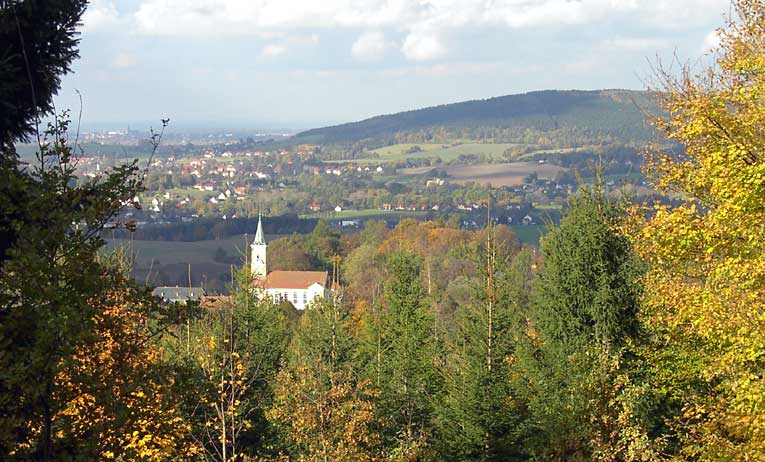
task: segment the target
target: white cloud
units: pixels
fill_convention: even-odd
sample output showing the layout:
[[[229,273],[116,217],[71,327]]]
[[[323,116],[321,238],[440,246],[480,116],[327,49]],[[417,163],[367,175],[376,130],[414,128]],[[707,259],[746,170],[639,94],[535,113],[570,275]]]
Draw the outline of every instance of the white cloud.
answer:
[[[718,31],[714,30],[705,36],[702,48],[702,52],[706,52],[717,49],[720,45],[721,41],[721,38]]]
[[[85,33],[101,29],[107,29],[115,26],[119,24],[121,20],[118,10],[112,1],[102,0],[92,0],[83,15],[82,20],[82,26],[81,31]]]
[[[383,34],[392,31],[405,36],[401,51],[407,59],[419,61],[436,59],[446,55],[448,39],[461,30],[475,31],[484,28],[533,29],[545,27],[559,28],[579,25],[599,27],[610,24],[666,30],[688,30],[693,27],[721,21],[729,0],[420,0],[142,0],[132,17],[138,32],[154,35],[205,36],[238,35],[269,37],[275,34],[302,34],[341,29],[362,33],[351,47],[352,56],[361,60],[372,58],[387,47]],[[611,44],[628,49],[646,49],[655,44],[637,39]]]
[[[390,44],[386,42],[385,35],[379,31],[371,31],[363,34],[352,44],[351,51],[352,56],[357,59],[363,61],[373,61],[381,59],[386,51]]]
[[[406,58],[413,61],[428,61],[442,57],[446,51],[445,47],[437,36],[431,32],[412,32],[405,39],[401,50]]]
[[[144,32],[156,34],[174,34],[211,32],[252,34],[263,29],[325,28],[365,28],[398,27],[409,31],[423,26],[440,27],[462,27],[484,24],[495,24],[518,28],[546,25],[560,25],[592,23],[609,17],[622,16],[630,21],[645,22],[658,26],[669,24],[685,24],[719,18],[730,0],[496,0],[492,2],[473,0],[195,0],[143,0],[135,14],[138,25]]]

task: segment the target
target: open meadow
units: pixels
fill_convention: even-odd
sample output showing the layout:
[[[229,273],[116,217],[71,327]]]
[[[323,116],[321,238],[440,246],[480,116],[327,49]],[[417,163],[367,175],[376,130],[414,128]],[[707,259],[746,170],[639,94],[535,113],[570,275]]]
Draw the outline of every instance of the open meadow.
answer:
[[[369,151],[377,156],[354,159],[336,160],[328,162],[343,163],[378,164],[399,162],[409,159],[422,159],[439,158],[443,162],[449,162],[457,160],[462,156],[475,156],[487,159],[501,160],[505,151],[509,148],[518,145],[509,143],[487,143],[469,142],[454,144],[431,144],[425,143],[419,144],[405,143],[388,146]],[[422,151],[410,152],[415,146],[421,147]]]
[[[541,179],[554,179],[557,174],[567,170],[562,167],[550,164],[541,164],[537,162],[515,162],[513,163],[462,165],[448,166],[443,169],[449,176],[448,181],[455,183],[462,184],[469,182],[474,182],[495,187],[504,186],[515,186],[523,184],[524,177],[535,172]],[[426,173],[433,168],[423,167],[399,169],[398,173],[405,175],[420,175]]]

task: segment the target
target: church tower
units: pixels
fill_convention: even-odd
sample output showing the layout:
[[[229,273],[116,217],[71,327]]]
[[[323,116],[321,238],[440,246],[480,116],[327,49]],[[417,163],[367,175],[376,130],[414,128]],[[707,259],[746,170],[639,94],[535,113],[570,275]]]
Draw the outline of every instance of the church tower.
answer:
[[[251,273],[254,278],[265,278],[267,274],[267,268],[266,264],[267,254],[267,245],[265,241],[262,225],[262,219],[260,214],[256,234],[253,242],[251,245]]]

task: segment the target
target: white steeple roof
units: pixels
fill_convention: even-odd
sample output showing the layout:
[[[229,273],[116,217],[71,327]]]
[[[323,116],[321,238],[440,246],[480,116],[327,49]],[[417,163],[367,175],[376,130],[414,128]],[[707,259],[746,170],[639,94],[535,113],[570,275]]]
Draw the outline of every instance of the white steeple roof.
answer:
[[[253,243],[253,245],[265,245],[264,235],[262,225],[262,218],[260,214],[259,215],[259,219],[256,234]]]

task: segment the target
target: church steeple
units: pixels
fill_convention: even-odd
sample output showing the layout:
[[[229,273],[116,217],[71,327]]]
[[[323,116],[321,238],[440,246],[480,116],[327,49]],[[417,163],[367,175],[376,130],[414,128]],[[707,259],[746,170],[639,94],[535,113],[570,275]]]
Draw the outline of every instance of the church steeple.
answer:
[[[257,229],[255,237],[253,244],[264,245],[265,245],[264,235],[262,225],[262,218],[260,214],[259,215],[259,219],[257,227]]]
[[[251,273],[253,277],[260,278],[265,278],[267,274],[267,268],[266,264],[267,254],[267,245],[265,241],[262,225],[262,216],[259,214],[257,229],[253,243],[251,245]]]

